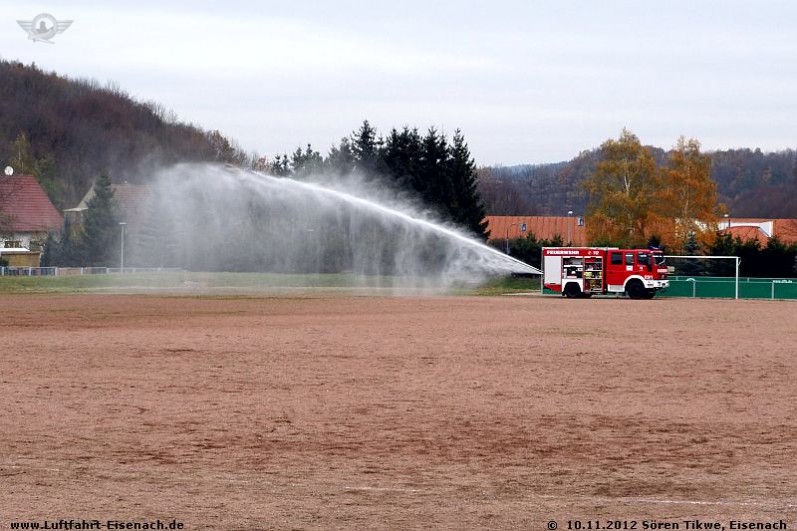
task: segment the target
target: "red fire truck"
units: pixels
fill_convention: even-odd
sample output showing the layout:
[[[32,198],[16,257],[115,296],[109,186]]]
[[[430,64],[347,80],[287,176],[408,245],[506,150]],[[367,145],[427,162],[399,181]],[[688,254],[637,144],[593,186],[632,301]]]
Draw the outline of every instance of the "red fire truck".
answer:
[[[595,294],[624,293],[633,299],[649,299],[654,297],[656,292],[669,286],[668,271],[662,251],[657,249],[638,249],[628,250],[616,248],[543,248],[543,261],[544,287],[569,298],[587,298]]]

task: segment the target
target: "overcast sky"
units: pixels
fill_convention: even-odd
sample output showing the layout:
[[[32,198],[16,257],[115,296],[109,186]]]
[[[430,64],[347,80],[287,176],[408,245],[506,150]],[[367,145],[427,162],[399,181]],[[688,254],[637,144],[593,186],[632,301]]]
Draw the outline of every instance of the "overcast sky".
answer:
[[[271,156],[310,142],[323,153],[367,118],[383,132],[394,126],[437,127],[449,134],[461,128],[479,165],[564,161],[629,128],[647,143],[670,148],[680,135],[699,138],[705,148],[756,147],[769,150],[797,147],[797,3],[789,1],[521,1],[317,1],[195,1],[162,6],[163,1],[13,1],[0,4],[0,55],[70,76],[114,81],[138,99],[159,101],[182,119],[236,138],[243,147]],[[43,12],[75,23],[52,44],[30,42],[16,20],[29,20]]]

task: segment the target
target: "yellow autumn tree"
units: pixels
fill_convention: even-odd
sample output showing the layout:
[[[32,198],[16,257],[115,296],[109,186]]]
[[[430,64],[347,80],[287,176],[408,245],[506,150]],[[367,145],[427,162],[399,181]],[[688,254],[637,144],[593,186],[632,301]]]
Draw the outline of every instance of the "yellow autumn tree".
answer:
[[[655,196],[659,188],[660,175],[655,160],[649,150],[643,146],[637,136],[624,128],[618,140],[610,139],[601,145],[602,160],[598,163],[595,172],[583,182],[589,196],[589,201],[586,214],[587,220],[587,234],[590,241],[597,244],[612,244],[627,247],[646,245],[648,237],[648,225]]]
[[[717,196],[716,183],[711,177],[711,159],[707,154],[701,153],[700,144],[696,139],[685,139],[682,135],[670,153],[667,164],[660,172],[659,185],[650,213],[650,227],[661,239],[663,243],[672,249],[683,250],[691,237],[705,246],[710,245],[716,232],[717,214]]]

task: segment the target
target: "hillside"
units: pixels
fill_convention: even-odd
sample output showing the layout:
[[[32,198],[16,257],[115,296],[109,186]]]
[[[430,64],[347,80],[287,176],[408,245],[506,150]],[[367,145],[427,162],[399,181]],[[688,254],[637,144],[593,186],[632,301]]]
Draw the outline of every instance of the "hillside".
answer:
[[[242,162],[248,156],[217,131],[207,132],[193,125],[179,122],[174,115],[156,103],[136,101],[117,87],[111,85],[103,87],[93,80],[71,79],[44,71],[32,65],[0,60],[0,162],[14,166],[19,171],[36,175],[54,202],[61,208],[75,204],[83,196],[99,173],[107,172],[113,181],[138,181],[157,165],[179,161],[209,161]]]
[[[489,215],[565,215],[568,209],[580,214],[585,208],[587,199],[580,184],[594,169],[600,158],[600,149],[583,152],[570,161],[538,165],[523,165],[504,167],[480,167],[480,190]],[[712,160],[712,177],[717,183],[719,202],[726,204],[733,216],[746,217],[797,218],[797,150],[788,150],[766,153],[758,149],[736,149],[709,153]],[[660,148],[649,147],[659,163],[664,163],[668,153]]]

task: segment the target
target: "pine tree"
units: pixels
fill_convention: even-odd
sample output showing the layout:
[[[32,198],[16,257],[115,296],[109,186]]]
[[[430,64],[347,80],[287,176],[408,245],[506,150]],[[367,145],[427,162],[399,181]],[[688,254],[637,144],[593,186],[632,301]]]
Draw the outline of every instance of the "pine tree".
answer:
[[[319,152],[312,149],[311,144],[308,144],[304,152],[299,148],[291,155],[291,164],[293,175],[297,177],[303,177],[319,173],[323,167],[323,159]]]
[[[449,159],[448,163],[450,177],[453,187],[453,203],[449,205],[449,209],[455,222],[462,225],[472,232],[485,239],[490,235],[486,231],[487,224],[485,209],[477,190],[478,180],[475,161],[471,157],[468,147],[460,130],[456,130],[453,138],[453,142],[449,149]]]
[[[44,251],[41,256],[41,263],[42,267],[49,267],[62,265],[60,261],[61,248],[60,241],[56,238],[55,234],[50,234],[44,247]]]
[[[419,171],[416,175],[412,186],[423,196],[425,203],[433,208],[442,216],[447,219],[451,219],[451,208],[453,204],[452,184],[447,163],[449,155],[446,138],[438,133],[436,129],[431,127],[422,141],[421,161]]]
[[[292,174],[289,164],[289,160],[287,154],[281,155],[275,155],[274,162],[270,166],[270,172],[272,175],[280,177],[289,176]]]
[[[376,129],[371,126],[367,119],[365,120],[359,130],[353,133],[351,143],[352,152],[356,160],[356,167],[367,177],[374,177],[382,173],[383,169],[380,164],[380,150],[383,143],[381,139],[378,138]]]
[[[381,156],[386,172],[396,186],[401,189],[409,190],[412,185],[414,177],[420,170],[421,146],[421,138],[418,132],[417,128],[411,129],[404,127],[401,132],[392,129],[383,146]]]
[[[356,168],[357,160],[354,154],[350,140],[346,138],[341,139],[339,147],[332,146],[329,154],[326,159],[325,164],[330,171],[339,175],[348,175]]]
[[[695,233],[692,233],[687,236],[683,249],[683,254],[687,256],[697,256],[702,254],[700,244]],[[705,264],[698,260],[686,260],[682,268],[682,275],[697,276],[703,274],[705,270]]]
[[[76,230],[72,225],[68,217],[64,220],[64,225],[60,234],[51,234],[46,241],[42,258],[42,265],[49,267],[53,266],[64,267],[70,267],[82,265],[80,257],[81,247],[79,238]]]
[[[119,249],[117,245],[120,234],[119,220],[116,203],[110,181],[106,173],[102,173],[94,185],[95,196],[87,203],[87,211],[84,219],[82,245],[82,257],[85,264],[91,266],[108,266],[119,262]]]

